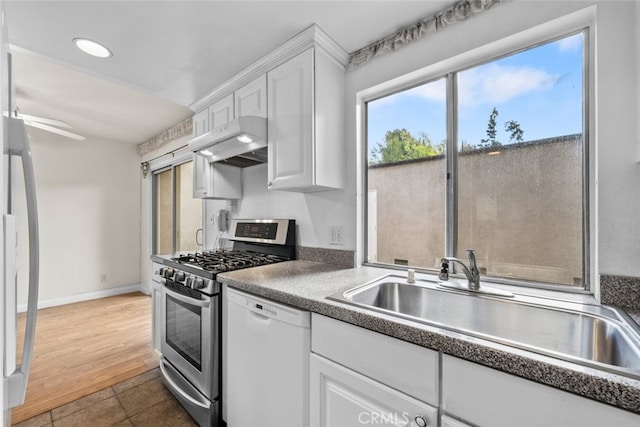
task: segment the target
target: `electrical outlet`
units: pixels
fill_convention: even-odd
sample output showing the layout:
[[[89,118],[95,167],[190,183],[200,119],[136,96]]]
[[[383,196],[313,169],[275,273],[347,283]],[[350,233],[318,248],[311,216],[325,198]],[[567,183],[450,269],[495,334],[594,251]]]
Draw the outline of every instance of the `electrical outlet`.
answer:
[[[102,283],[106,283],[107,281],[107,274],[103,274],[105,273],[101,274],[100,275],[100,282]]]
[[[344,245],[344,227],[342,226],[330,226],[329,229],[329,244],[334,245]]]

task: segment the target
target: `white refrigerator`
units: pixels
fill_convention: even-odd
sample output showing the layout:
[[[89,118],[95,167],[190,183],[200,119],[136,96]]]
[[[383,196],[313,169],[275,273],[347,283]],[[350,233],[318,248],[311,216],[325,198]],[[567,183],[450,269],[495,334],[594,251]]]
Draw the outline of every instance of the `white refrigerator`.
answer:
[[[4,9],[4,3],[0,0],[0,61],[0,98],[2,106],[3,116],[0,126],[3,143],[3,161],[0,165],[1,184],[3,189],[2,212],[2,227],[0,227],[0,277],[3,285],[0,291],[0,349],[3,355],[0,367],[3,374],[3,383],[0,389],[0,400],[3,404],[2,419],[4,427],[11,424],[11,408],[24,404],[33,350],[37,309],[39,272],[39,244],[37,207],[35,181],[28,137],[24,122],[14,115],[13,95],[14,91],[11,75],[11,57],[8,51],[6,20]],[[28,227],[28,273],[28,300],[22,352],[17,352],[17,282],[18,274],[16,261],[17,251],[17,224],[24,221]],[[14,203],[26,203],[26,215],[14,215]],[[16,361],[17,354],[21,354],[20,360]]]

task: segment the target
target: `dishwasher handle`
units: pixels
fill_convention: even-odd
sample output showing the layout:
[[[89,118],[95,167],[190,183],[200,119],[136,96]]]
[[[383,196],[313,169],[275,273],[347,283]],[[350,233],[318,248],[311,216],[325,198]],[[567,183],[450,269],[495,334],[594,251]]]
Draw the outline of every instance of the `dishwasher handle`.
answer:
[[[291,324],[297,326],[306,328],[310,328],[310,313],[306,311],[265,299],[246,293],[234,289],[228,288],[226,293],[228,302],[237,305],[250,312],[257,318],[262,317],[262,322],[266,324],[266,319],[272,319]]]

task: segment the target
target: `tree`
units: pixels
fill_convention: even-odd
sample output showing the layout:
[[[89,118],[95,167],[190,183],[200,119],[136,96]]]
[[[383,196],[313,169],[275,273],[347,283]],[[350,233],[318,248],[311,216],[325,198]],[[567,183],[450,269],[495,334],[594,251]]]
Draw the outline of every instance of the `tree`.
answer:
[[[510,132],[510,137],[509,141],[511,142],[514,140],[517,142],[523,142],[523,135],[524,131],[520,128],[520,124],[517,121],[511,120],[505,123],[505,131]]]
[[[478,147],[500,147],[502,144],[497,139],[497,117],[499,113],[496,107],[494,107],[489,117],[486,133],[488,138],[482,139]],[[524,132],[517,121],[513,120],[509,120],[504,123],[504,128],[506,132],[509,132],[510,136],[509,142],[522,142]]]
[[[498,146],[502,145],[496,140],[497,133],[496,128],[497,123],[496,119],[499,114],[497,109],[498,108],[494,107],[490,115],[487,127],[486,133],[488,137],[487,139],[481,139],[481,146],[485,147],[492,146]]]
[[[373,155],[370,163],[374,164],[379,163],[388,163],[434,156],[439,155],[444,153],[444,145],[440,144],[436,147],[434,147],[427,133],[421,132],[418,138],[414,137],[410,132],[405,129],[397,129],[385,132],[385,143],[378,143],[376,148],[373,151]]]

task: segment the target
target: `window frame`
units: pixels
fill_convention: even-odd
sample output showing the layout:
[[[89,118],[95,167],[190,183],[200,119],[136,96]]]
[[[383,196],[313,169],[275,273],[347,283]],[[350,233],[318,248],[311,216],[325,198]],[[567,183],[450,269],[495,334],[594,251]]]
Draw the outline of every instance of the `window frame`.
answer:
[[[597,292],[596,235],[597,218],[596,205],[596,151],[594,107],[596,103],[595,96],[595,11],[589,8],[529,29],[455,56],[445,60],[356,93],[356,123],[358,147],[358,186],[360,196],[358,202],[359,237],[357,251],[359,264],[383,268],[404,270],[408,267],[367,262],[368,236],[368,137],[367,133],[368,103],[442,78],[446,79],[447,107],[447,122],[446,161],[447,172],[456,178],[447,181],[445,215],[445,256],[454,256],[457,248],[457,156],[458,152],[457,117],[457,73],[578,33],[583,32],[583,123],[582,183],[583,187],[582,204],[582,237],[583,251],[582,255],[584,286],[545,283],[523,280],[517,280],[488,276],[492,282],[518,286],[568,292],[576,294],[593,294]],[[431,273],[436,269],[420,268]]]

